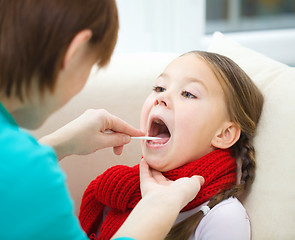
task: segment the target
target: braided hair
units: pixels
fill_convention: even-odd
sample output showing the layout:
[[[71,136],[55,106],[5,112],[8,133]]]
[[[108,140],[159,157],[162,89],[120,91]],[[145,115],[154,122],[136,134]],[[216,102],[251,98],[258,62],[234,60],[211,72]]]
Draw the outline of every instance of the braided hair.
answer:
[[[253,144],[253,140],[261,113],[263,106],[263,96],[257,87],[250,78],[237,64],[227,57],[214,53],[199,51],[191,51],[183,55],[192,54],[206,62],[215,75],[221,85],[225,95],[225,99],[230,120],[238,124],[241,129],[241,135],[237,142],[231,147],[235,158],[241,162],[241,178],[232,188],[220,192],[214,196],[209,200],[208,207],[212,208],[222,201],[231,197],[238,197],[250,187],[254,180],[255,174],[255,150]],[[203,211],[199,211],[188,218],[177,224],[172,228],[164,240],[186,240],[192,235],[204,215]]]

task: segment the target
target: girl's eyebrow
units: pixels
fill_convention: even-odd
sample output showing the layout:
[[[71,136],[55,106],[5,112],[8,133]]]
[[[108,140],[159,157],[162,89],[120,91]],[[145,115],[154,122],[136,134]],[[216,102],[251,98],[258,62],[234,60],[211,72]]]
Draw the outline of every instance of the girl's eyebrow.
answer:
[[[205,84],[204,81],[198,79],[194,77],[188,77],[185,79],[189,82],[196,82],[203,86],[208,93],[208,88]],[[159,78],[163,78],[167,80],[169,80],[169,75],[165,73],[161,73],[158,77],[157,79]]]
[[[169,79],[169,76],[165,73],[161,73],[157,78],[157,79],[160,78],[164,78]]]
[[[189,77],[187,78],[189,82],[196,82],[203,86],[208,93],[208,88],[205,84],[204,81],[198,79],[194,77]]]

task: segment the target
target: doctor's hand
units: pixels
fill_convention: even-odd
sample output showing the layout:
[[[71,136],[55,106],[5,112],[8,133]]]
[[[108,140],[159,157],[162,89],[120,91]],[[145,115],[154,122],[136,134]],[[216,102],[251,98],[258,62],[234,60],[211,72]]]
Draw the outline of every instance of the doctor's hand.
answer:
[[[184,177],[173,181],[166,178],[162,173],[150,168],[147,163],[143,158],[140,164],[140,183],[142,196],[143,198],[148,195],[158,195],[162,197],[167,199],[168,201],[172,201],[179,204],[180,210],[186,206],[191,200],[193,200],[200,190],[201,187],[204,183],[204,178],[201,176]]]
[[[113,237],[114,238],[127,236],[139,240],[161,240],[165,238],[182,208],[196,196],[204,182],[204,178],[200,176],[194,176],[190,178],[181,178],[175,181],[172,181],[166,178],[159,172],[149,168],[147,162],[143,159],[140,164],[140,179],[142,198],[133,210],[121,227]]]
[[[39,140],[40,143],[52,146],[55,150],[59,160],[66,156],[74,154],[79,155],[84,155],[89,154],[101,149],[109,147],[113,147],[113,150],[116,155],[120,155],[122,153],[124,145],[130,142],[130,136],[143,136],[144,133],[128,124],[126,122],[102,109],[89,109],[76,119],[67,124],[53,133],[44,137]],[[106,130],[112,130],[113,133],[109,134],[105,133]]]

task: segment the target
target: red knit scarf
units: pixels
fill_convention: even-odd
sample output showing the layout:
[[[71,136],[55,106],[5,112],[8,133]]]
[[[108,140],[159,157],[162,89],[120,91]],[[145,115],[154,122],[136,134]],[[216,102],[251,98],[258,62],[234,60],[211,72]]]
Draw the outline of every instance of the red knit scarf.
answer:
[[[102,220],[104,205],[111,208],[107,215],[105,220],[102,225],[100,230],[101,234],[97,239],[108,240],[113,236],[120,227],[141,198],[139,172],[139,165],[132,167],[118,165],[109,169],[90,183],[84,193],[80,209],[79,219],[82,227],[87,234],[93,236],[97,232],[98,227]],[[236,181],[236,161],[232,156],[230,150],[216,150],[201,158],[176,169],[163,173],[168,179],[175,180],[182,177],[190,177],[194,175],[200,175],[205,178],[205,182],[195,199],[188,203],[182,211],[186,211],[192,209],[205,202],[222,190],[230,188]]]

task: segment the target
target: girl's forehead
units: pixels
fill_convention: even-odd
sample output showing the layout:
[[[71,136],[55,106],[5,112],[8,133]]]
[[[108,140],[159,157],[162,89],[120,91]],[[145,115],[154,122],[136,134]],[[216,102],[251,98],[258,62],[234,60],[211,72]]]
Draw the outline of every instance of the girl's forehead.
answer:
[[[187,54],[179,57],[170,62],[164,70],[159,76],[158,79],[163,79],[167,80],[172,79],[177,79],[179,80],[189,78],[189,79],[193,79],[194,78],[199,80],[214,79],[216,78],[214,73],[208,65],[202,58],[195,54]]]
[[[183,55],[173,60],[159,76],[156,81],[157,83],[170,84],[175,83],[181,86],[192,83],[202,85],[207,92],[210,92],[215,94],[219,94],[223,93],[222,87],[214,72],[205,61],[199,56],[190,52],[189,54]]]
[[[175,71],[183,69],[190,72],[198,72],[202,71],[203,72],[204,70],[212,72],[207,63],[199,56],[195,54],[191,53],[189,54],[183,55],[176,58],[168,64],[165,70],[163,71]]]

